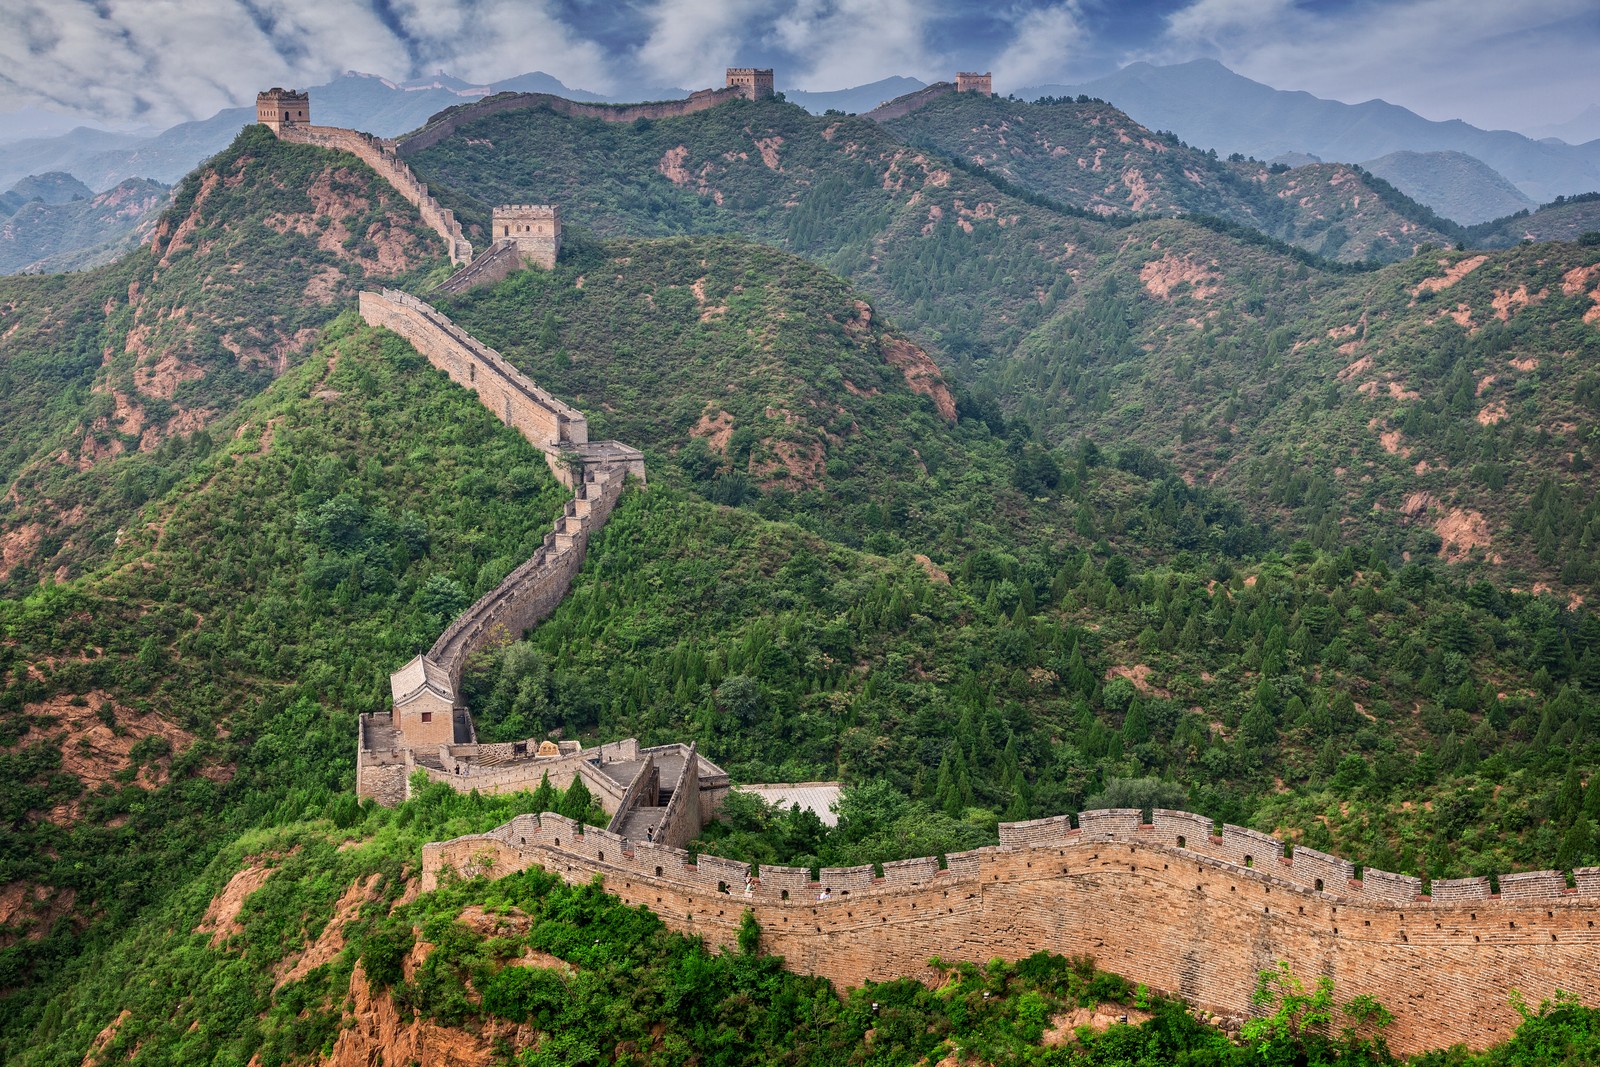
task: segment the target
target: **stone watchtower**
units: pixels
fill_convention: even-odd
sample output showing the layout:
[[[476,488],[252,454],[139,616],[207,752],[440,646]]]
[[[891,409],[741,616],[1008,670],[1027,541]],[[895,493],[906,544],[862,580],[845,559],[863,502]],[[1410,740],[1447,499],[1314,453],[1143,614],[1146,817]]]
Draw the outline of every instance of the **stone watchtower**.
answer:
[[[959,72],[956,77],[956,88],[958,92],[966,92],[979,93],[987,96],[993,94],[991,73]]]
[[[266,125],[276,133],[280,133],[283,126],[310,124],[309,93],[275,87],[257,94],[257,122]]]
[[[753,100],[772,97],[774,93],[774,72],[772,68],[726,68],[726,87],[738,89],[743,97]]]
[[[561,244],[561,225],[558,207],[553,205],[503,205],[493,208],[491,240],[514,242],[525,263],[550,269],[555,266]]]

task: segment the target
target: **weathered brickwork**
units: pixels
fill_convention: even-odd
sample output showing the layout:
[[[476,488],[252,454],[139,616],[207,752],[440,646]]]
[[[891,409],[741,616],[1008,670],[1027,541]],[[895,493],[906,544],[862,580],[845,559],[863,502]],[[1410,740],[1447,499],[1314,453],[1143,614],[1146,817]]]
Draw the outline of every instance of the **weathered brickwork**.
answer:
[[[526,264],[551,269],[555,266],[561,246],[561,225],[559,209],[552,205],[503,205],[493,208],[491,236],[495,241],[508,241],[513,244]]]
[[[279,134],[285,126],[309,124],[310,120],[309,94],[277,87],[257,94],[257,122],[267,126]]]
[[[1167,823],[1127,827],[1124,812],[1079,816],[1104,836],[1097,839],[1056,819],[1000,828],[1002,840],[1022,843],[949,856],[944,871],[930,858],[885,865],[878,879],[869,868],[822,869],[817,880],[794,868],[762,867],[745,896],[746,866],[705,856],[695,865],[681,850],[578,827],[556,815],[522,816],[488,834],[424,846],[424,889],[432,888],[446,871],[497,877],[537,864],[576,884],[602,874],[607,889],[631,904],[647,905],[672,928],[703,936],[712,945],[733,945],[743,910],[750,907],[763,929],[763,944],[794,968],[848,984],[906,976],[930,979],[929,957],[982,961],[995,956],[1017,959],[1039,950],[1092,955],[1105,968],[1225,1014],[1249,1015],[1255,973],[1287,959],[1301,976],[1331,976],[1342,994],[1372,993],[1397,1015],[1390,1044],[1404,1054],[1463,1041],[1476,1048],[1507,1038],[1520,1020],[1507,1002],[1513,987],[1533,1002],[1565,989],[1590,1003],[1600,1000],[1600,895],[1565,892],[1538,901],[1505,897],[1467,903],[1439,897],[1386,901],[1347,880],[1322,892],[1298,883],[1278,861],[1246,868],[1223,857],[1239,842],[1258,842],[1257,835],[1228,826],[1183,849],[1167,838],[1182,813],[1165,813]],[[1553,893],[1561,874],[1535,876]]]
[[[883,103],[863,114],[864,118],[880,123],[903,117],[925,106],[935,100],[956,92],[955,84],[948,82],[939,82]]]
[[[774,72],[772,68],[726,68],[726,87],[737,90],[744,98],[753,100],[773,97],[775,91]]]
[[[992,80],[992,73],[959,72],[956,77],[956,91],[976,93],[984,95],[993,95]]]

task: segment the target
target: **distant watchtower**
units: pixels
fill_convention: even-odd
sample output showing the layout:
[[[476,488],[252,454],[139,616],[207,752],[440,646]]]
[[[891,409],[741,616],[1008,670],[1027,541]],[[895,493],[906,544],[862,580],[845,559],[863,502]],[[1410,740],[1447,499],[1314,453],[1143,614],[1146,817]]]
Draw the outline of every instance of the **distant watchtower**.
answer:
[[[561,244],[561,225],[558,206],[553,205],[503,205],[493,208],[491,237],[496,242],[509,240],[515,243],[525,263],[549,269],[555,267]]]
[[[772,97],[774,93],[774,72],[772,68],[726,68],[726,87],[738,89],[745,98],[753,100]]]
[[[956,87],[958,92],[966,92],[979,93],[987,96],[993,94],[991,73],[959,72],[956,77]]]
[[[288,125],[304,125],[310,123],[309,98],[308,93],[275,87],[257,94],[257,122],[267,126],[275,133],[280,133],[282,127]]]

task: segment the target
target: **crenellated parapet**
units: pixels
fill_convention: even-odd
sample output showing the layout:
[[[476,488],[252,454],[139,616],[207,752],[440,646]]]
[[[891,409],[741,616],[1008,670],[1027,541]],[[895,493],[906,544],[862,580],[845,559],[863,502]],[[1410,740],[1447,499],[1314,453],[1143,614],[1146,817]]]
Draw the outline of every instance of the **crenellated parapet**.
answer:
[[[601,876],[607,889],[631,904],[648,906],[672,928],[704,937],[713,945],[734,945],[745,909],[762,925],[763,944],[794,968],[847,984],[909,976],[934,977],[926,962],[931,956],[959,959],[1020,958],[1037,951],[1091,955],[1116,973],[1223,1014],[1250,1015],[1255,973],[1288,959],[1301,975],[1331,976],[1344,996],[1371,993],[1397,1015],[1389,1043],[1404,1054],[1463,1041],[1478,1048],[1509,1036],[1520,1020],[1506,999],[1513,987],[1533,1002],[1565,989],[1592,1004],[1600,999],[1600,868],[1574,871],[1575,888],[1561,871],[1503,875],[1493,895],[1487,879],[1437,880],[1428,888],[1414,878],[1368,869],[1359,879],[1347,861],[1187,812],[1157,810],[1147,824],[1136,809],[1120,809],[1000,825],[1000,846],[871,866],[808,870],[692,855],[670,844],[587,827],[552,814],[520,816],[489,834],[424,846],[423,890],[450,876],[501,876],[538,865],[576,884]]]

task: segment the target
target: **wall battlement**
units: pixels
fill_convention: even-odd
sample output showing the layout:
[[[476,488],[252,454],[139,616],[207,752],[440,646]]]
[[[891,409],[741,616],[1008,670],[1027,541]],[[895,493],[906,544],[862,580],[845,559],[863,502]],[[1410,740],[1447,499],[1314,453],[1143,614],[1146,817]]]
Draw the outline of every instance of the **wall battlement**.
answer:
[[[774,72],[773,68],[759,68],[729,67],[725,73],[725,84],[727,88],[734,89],[747,99],[755,100],[773,97],[775,91]]]
[[[452,875],[500,877],[537,864],[576,884],[600,874],[607,889],[630,904],[648,906],[674,929],[703,936],[713,945],[735,945],[742,911],[751,909],[762,926],[764,943],[796,969],[848,984],[907,976],[931,978],[927,958],[1020,958],[1038,950],[1093,955],[1107,969],[1225,1014],[1250,1015],[1255,973],[1285,958],[1304,976],[1331,975],[1344,996],[1370,992],[1397,1015],[1389,1042],[1404,1054],[1464,1041],[1477,1048],[1508,1037],[1520,1019],[1506,1001],[1513,987],[1535,1002],[1564,989],[1591,1003],[1599,998],[1600,868],[1574,871],[1579,888],[1569,890],[1560,871],[1501,876],[1499,896],[1456,895],[1459,881],[1436,881],[1429,897],[1416,880],[1374,870],[1357,879],[1329,880],[1330,874],[1355,872],[1344,860],[1187,812],[1157,811],[1146,825],[1136,810],[1110,810],[1041,820],[1000,826],[1001,845],[938,858],[926,857],[869,867],[805,869],[751,865],[589,828],[554,814],[520,816],[491,832],[424,846],[423,891]]]

